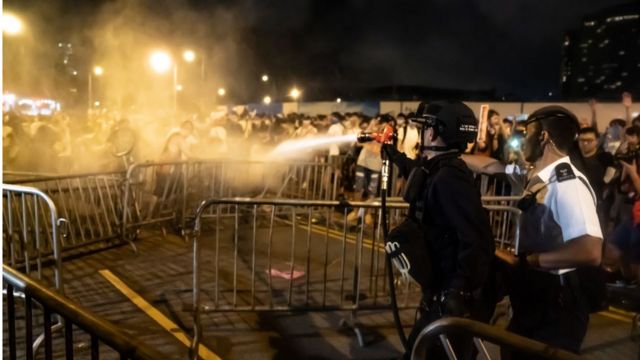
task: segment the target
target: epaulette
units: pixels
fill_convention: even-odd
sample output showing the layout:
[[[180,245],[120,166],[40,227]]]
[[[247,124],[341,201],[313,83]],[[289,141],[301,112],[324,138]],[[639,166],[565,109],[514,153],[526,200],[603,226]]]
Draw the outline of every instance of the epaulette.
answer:
[[[571,164],[564,162],[559,164],[555,167],[555,173],[557,182],[562,182],[568,180],[574,179],[577,177],[576,176],[573,171]]]

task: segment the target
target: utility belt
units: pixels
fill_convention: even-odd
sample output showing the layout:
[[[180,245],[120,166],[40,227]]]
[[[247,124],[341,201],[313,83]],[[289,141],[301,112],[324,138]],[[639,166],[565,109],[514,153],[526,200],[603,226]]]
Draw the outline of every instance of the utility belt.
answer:
[[[462,316],[466,317],[471,316],[471,311],[474,307],[474,303],[481,301],[481,291],[479,290],[471,293],[467,292],[459,292],[451,290],[443,290],[432,292],[426,291],[423,288],[423,295],[418,308],[423,317],[425,313],[429,313],[438,317],[447,316]],[[452,296],[456,298],[455,301],[451,301]]]

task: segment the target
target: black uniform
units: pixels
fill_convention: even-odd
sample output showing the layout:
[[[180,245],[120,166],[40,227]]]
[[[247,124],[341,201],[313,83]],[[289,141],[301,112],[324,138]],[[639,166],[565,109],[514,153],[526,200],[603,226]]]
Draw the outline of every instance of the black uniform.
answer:
[[[426,247],[429,252],[434,276],[432,289],[423,289],[423,300],[420,310],[421,316],[408,339],[412,347],[419,332],[431,322],[446,315],[471,317],[477,320],[486,321],[491,317],[495,302],[487,297],[483,292],[494,256],[494,242],[487,213],[482,206],[479,192],[474,184],[472,173],[460,158],[458,153],[445,153],[428,160],[422,159],[411,160],[392,146],[385,145],[385,149],[391,161],[397,165],[401,174],[407,176],[415,167],[420,166],[427,171],[426,183],[422,186],[423,191],[416,201],[410,203],[410,215],[414,216],[422,225]],[[463,344],[453,338],[453,343],[464,359],[464,352],[470,353],[472,349],[470,339],[463,340]]]

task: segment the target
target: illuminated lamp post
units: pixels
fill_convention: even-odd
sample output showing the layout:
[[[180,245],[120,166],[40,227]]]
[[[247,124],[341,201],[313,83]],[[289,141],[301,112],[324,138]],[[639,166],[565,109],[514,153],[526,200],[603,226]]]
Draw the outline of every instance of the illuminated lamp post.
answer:
[[[16,16],[10,13],[5,12],[2,16],[2,33],[11,36],[15,36],[23,32],[23,22]]]
[[[93,98],[93,76],[97,76],[98,77],[103,75],[104,71],[104,69],[100,66],[96,66],[89,72],[88,79],[88,111],[92,108],[94,103]]]
[[[296,103],[296,112],[300,112],[298,100],[301,95],[301,91],[295,87],[290,90],[289,95]]]
[[[149,63],[153,71],[159,74],[163,74],[167,72],[172,68],[173,70],[172,93],[173,93],[173,107],[175,112],[177,112],[177,95],[178,91],[177,76],[177,64],[174,64],[168,52],[162,51],[154,51],[149,58]]]

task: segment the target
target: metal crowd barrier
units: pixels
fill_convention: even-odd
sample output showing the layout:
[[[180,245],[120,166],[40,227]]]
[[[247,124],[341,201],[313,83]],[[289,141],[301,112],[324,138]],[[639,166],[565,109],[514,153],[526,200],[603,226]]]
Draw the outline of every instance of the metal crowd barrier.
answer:
[[[2,177],[4,182],[8,183],[12,183],[13,181],[17,181],[29,179],[36,179],[44,177],[48,177],[57,176],[57,174],[22,171],[13,171],[3,170]]]
[[[146,225],[171,221],[176,228],[184,229],[186,218],[190,216],[187,211],[195,208],[202,199],[243,196],[292,198],[313,200],[324,199],[335,199],[337,192],[337,182],[331,181],[333,170],[331,165],[323,162],[297,163],[218,160],[192,161],[134,164],[127,171],[123,202],[124,206],[121,221],[122,233],[128,235],[136,233],[139,228]]]
[[[512,195],[511,186],[506,175],[502,173],[491,174],[479,173],[476,176],[476,182],[479,190],[483,196],[507,196]]]
[[[519,220],[520,210],[517,209],[517,203],[521,198],[521,196],[482,196],[481,200],[484,208],[488,210],[489,219],[497,247],[501,249],[506,249],[517,250],[518,243],[514,240],[519,238]],[[399,197],[391,197],[386,200],[391,204],[404,203],[403,199]],[[379,201],[378,197],[375,201]]]
[[[53,200],[61,215],[68,220],[68,236],[62,240],[62,251],[66,252],[94,245],[103,246],[110,240],[121,238],[120,233],[123,208],[123,195],[125,174],[121,172],[112,172],[108,173],[92,173],[18,180],[11,183],[25,185],[37,188]],[[131,245],[135,248],[134,244],[130,241]]]
[[[12,267],[20,269],[30,276],[43,280],[43,267],[47,261],[53,261],[53,284],[60,293],[64,293],[62,270],[62,261],[61,252],[62,248],[61,233],[66,233],[67,219],[59,218],[56,206],[51,198],[39,189],[24,186],[3,184],[2,188],[3,198],[3,262],[10,264]]]
[[[61,358],[74,359],[74,339],[81,340],[87,336],[90,343],[90,349],[91,359],[97,359],[102,352],[100,348],[100,342],[104,343],[117,352],[120,359],[141,359],[146,360],[167,359],[166,355],[158,353],[153,349],[140,343],[111,323],[97,317],[87,310],[36,281],[3,264],[3,283],[7,294],[5,323],[7,328],[8,359],[35,359],[37,346],[32,344],[33,334],[36,327],[43,326],[44,359]],[[65,329],[63,335],[55,336],[52,319]],[[16,302],[16,292],[24,294],[24,305]],[[25,311],[22,316],[18,314],[19,309]],[[22,340],[18,335],[24,333]]]
[[[195,335],[193,348],[197,348],[201,338],[202,324],[201,313],[212,311],[320,311],[378,309],[389,309],[390,301],[385,274],[386,264],[381,226],[382,222],[379,201],[343,203],[338,201],[234,198],[207,200],[196,209],[193,230],[193,303]],[[417,284],[398,276],[397,294],[399,307],[404,308],[415,307],[420,299],[420,291]],[[388,203],[391,227],[400,222],[408,208],[408,203]],[[490,213],[511,213],[513,221],[512,227],[517,228],[519,210],[508,206],[486,205]],[[509,233],[518,235],[515,230]],[[231,213],[222,213],[230,209]]]
[[[554,360],[586,360],[586,358],[545,344],[480,322],[461,318],[450,317],[436,320],[420,332],[414,345],[411,356],[411,360],[421,360],[430,359],[433,354],[438,342],[448,359],[453,360],[458,358],[451,343],[452,335],[460,341],[460,337],[472,338],[473,344],[484,359],[490,360],[492,359],[485,345],[486,341],[505,349],[513,350],[540,358]]]

